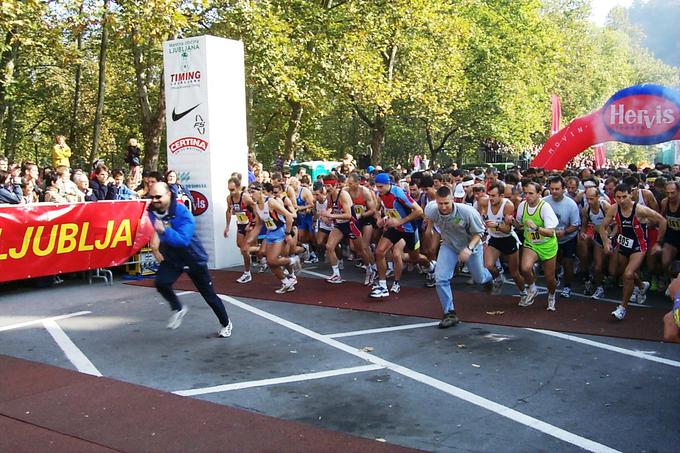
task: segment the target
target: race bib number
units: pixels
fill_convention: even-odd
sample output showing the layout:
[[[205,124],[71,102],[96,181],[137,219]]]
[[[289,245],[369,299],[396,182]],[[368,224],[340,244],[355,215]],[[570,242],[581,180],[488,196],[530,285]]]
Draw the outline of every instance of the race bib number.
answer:
[[[386,215],[388,218],[397,219],[397,220],[401,219],[401,217],[399,213],[396,209],[387,209],[386,211]]]
[[[594,229],[594,225],[590,224],[588,225],[587,225],[585,233],[587,237],[592,238],[594,237],[594,233],[595,233]]]
[[[361,217],[366,211],[366,207],[362,205],[354,205],[354,210],[357,217]]]
[[[620,246],[628,249],[632,249],[634,243],[633,239],[627,237],[621,234],[618,235],[617,241]]]
[[[265,225],[268,230],[276,230],[277,228],[277,226],[274,220],[270,218],[271,219],[267,219],[264,223]]]
[[[247,214],[243,212],[237,212],[236,215],[237,220],[237,224],[248,224],[249,222],[249,220]]]
[[[529,233],[530,237],[530,240],[535,243],[541,242],[544,240],[538,231],[535,232],[531,232]]]
[[[668,217],[667,218],[667,227],[674,230],[680,230],[680,218]]]

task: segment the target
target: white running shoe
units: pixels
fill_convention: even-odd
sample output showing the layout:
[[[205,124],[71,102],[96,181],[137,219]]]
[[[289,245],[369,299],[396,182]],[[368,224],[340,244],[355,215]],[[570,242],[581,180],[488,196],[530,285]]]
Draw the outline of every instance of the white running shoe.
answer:
[[[570,298],[572,293],[572,291],[570,287],[565,286],[562,290],[561,293],[561,297],[566,298]]]
[[[244,272],[236,281],[243,284],[252,281],[252,276],[250,272]]]
[[[394,275],[394,271],[393,268],[388,268],[386,272],[386,278],[389,278],[393,276]]]
[[[598,300],[604,297],[605,293],[604,289],[602,286],[598,286],[594,292],[591,296],[592,299]]]
[[[622,320],[625,318],[626,314],[626,310],[623,306],[619,305],[611,314],[618,320]]]
[[[556,311],[555,302],[556,304],[556,294],[549,294],[548,297],[548,301],[547,310],[550,311]]]
[[[384,287],[380,285],[375,285],[369,295],[369,297],[374,298],[385,298],[389,297],[389,292],[386,287]]]
[[[645,304],[647,295],[646,294],[648,290],[650,287],[650,283],[644,280],[643,284],[643,288],[638,290],[637,303],[640,304]]]
[[[299,273],[302,269],[302,264],[299,256],[295,255],[294,255],[289,258],[290,260],[290,264],[294,272]]]
[[[225,338],[230,337],[232,333],[232,330],[233,326],[231,321],[230,319],[228,325],[222,328],[218,331],[218,337]]]
[[[289,278],[284,278],[282,281],[282,287],[274,291],[278,294],[283,294],[285,293],[294,291],[295,289],[293,280]]]
[[[523,307],[531,306],[534,302],[534,300],[538,293],[538,289],[532,290],[530,286],[527,290],[526,299],[525,297],[524,301],[520,300],[519,305]]]
[[[375,277],[375,273],[372,268],[369,265],[366,270],[365,278],[364,282],[364,286],[367,286],[372,284]]]
[[[398,282],[394,282],[391,288],[391,292],[397,294],[400,292],[400,283]]]
[[[325,280],[326,282],[334,284],[339,284],[345,282],[339,274],[333,274]]]
[[[502,274],[500,274],[495,278],[493,279],[492,286],[492,295],[500,295],[502,291],[502,289],[504,282],[504,278]]]
[[[520,295],[519,306],[526,306],[527,292],[525,289],[524,291],[520,292]]]
[[[173,312],[169,320],[167,327],[169,329],[176,329],[180,327],[183,318],[189,310],[187,306],[183,306],[180,310],[174,311]]]

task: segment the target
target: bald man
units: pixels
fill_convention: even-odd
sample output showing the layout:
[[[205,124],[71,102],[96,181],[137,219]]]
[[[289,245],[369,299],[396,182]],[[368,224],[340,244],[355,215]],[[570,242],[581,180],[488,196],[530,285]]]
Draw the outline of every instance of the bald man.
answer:
[[[169,303],[173,311],[168,324],[168,329],[177,329],[188,310],[187,306],[183,306],[171,287],[185,270],[197,289],[214,312],[222,326],[218,333],[218,337],[229,337],[233,329],[222,300],[215,293],[207,266],[208,256],[196,234],[194,218],[184,204],[178,202],[166,183],[158,182],[149,189],[150,205],[148,211],[156,232],[151,242],[151,247],[160,265],[156,275],[155,284],[158,291]]]

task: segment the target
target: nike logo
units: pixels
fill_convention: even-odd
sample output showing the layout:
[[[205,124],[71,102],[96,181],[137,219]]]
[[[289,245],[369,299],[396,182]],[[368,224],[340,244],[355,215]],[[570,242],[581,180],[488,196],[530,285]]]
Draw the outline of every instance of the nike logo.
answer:
[[[173,107],[172,116],[172,120],[174,121],[178,121],[189,113],[200,105],[200,103],[181,113],[176,113],[174,108]]]

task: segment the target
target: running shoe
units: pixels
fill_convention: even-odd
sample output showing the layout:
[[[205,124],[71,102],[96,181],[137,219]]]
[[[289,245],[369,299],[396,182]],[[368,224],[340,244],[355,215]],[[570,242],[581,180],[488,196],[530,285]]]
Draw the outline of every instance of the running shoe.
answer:
[[[294,255],[289,258],[290,260],[290,265],[292,268],[294,272],[300,272],[302,269],[302,264],[299,256],[295,255]]]
[[[261,257],[259,264],[260,266],[259,271],[260,273],[264,273],[268,268],[267,260],[264,256],[262,259]]]
[[[389,292],[386,287],[380,286],[382,285],[378,285],[373,287],[372,291],[370,292],[369,297],[374,298],[386,298],[389,296]]]
[[[618,320],[622,320],[624,319],[626,314],[626,310],[623,306],[619,305],[611,314],[612,314],[612,316]]]
[[[393,293],[398,294],[400,291],[400,283],[398,282],[394,282],[392,286],[390,291]]]
[[[591,296],[592,299],[598,300],[604,297],[605,293],[603,286],[598,286],[594,292]]]
[[[643,283],[643,288],[638,290],[637,303],[640,304],[645,304],[646,302],[647,292],[651,286],[649,282],[645,281]]]
[[[426,276],[425,285],[426,287],[431,288],[436,286],[436,281],[435,274],[433,273],[428,273]]]
[[[233,326],[231,321],[230,319],[228,325],[219,330],[218,335],[218,337],[225,338],[230,337],[232,333],[232,330]]]
[[[344,282],[340,274],[333,274],[325,280],[327,282],[333,284],[339,284]]]
[[[640,291],[639,287],[635,286],[634,285],[633,292],[630,299],[629,298],[629,302],[634,303],[638,303],[638,299]]]
[[[311,253],[308,259],[304,260],[304,263],[307,264],[314,264],[319,263],[319,260],[316,254],[315,253]]]
[[[570,287],[566,286],[562,289],[560,296],[564,298],[570,298],[572,294],[572,291]]]
[[[451,311],[447,312],[442,319],[439,324],[438,327],[442,329],[454,326],[459,323],[459,320],[454,309]]]
[[[548,301],[547,310],[550,311],[556,311],[555,302],[556,304],[556,294],[549,294],[548,297]]]
[[[524,301],[520,300],[519,305],[523,307],[531,306],[534,302],[534,300],[538,293],[538,289],[537,288],[533,290],[529,288],[528,287],[526,297]]]
[[[236,281],[243,284],[252,281],[252,276],[250,272],[244,272]]]
[[[285,293],[294,291],[295,289],[293,280],[288,278],[286,278],[282,280],[282,287],[274,291],[278,294],[283,294]]]
[[[500,274],[495,278],[493,280],[492,285],[492,295],[500,295],[502,291],[502,289],[504,282],[504,278],[502,274]]]
[[[527,292],[525,289],[524,291],[520,292],[520,295],[519,306],[526,306]]]
[[[183,306],[180,310],[173,311],[168,323],[167,328],[172,330],[179,328],[182,322],[183,318],[189,310],[187,306]]]
[[[364,282],[364,286],[367,286],[372,284],[376,274],[374,270],[369,265],[366,270],[365,278]]]

